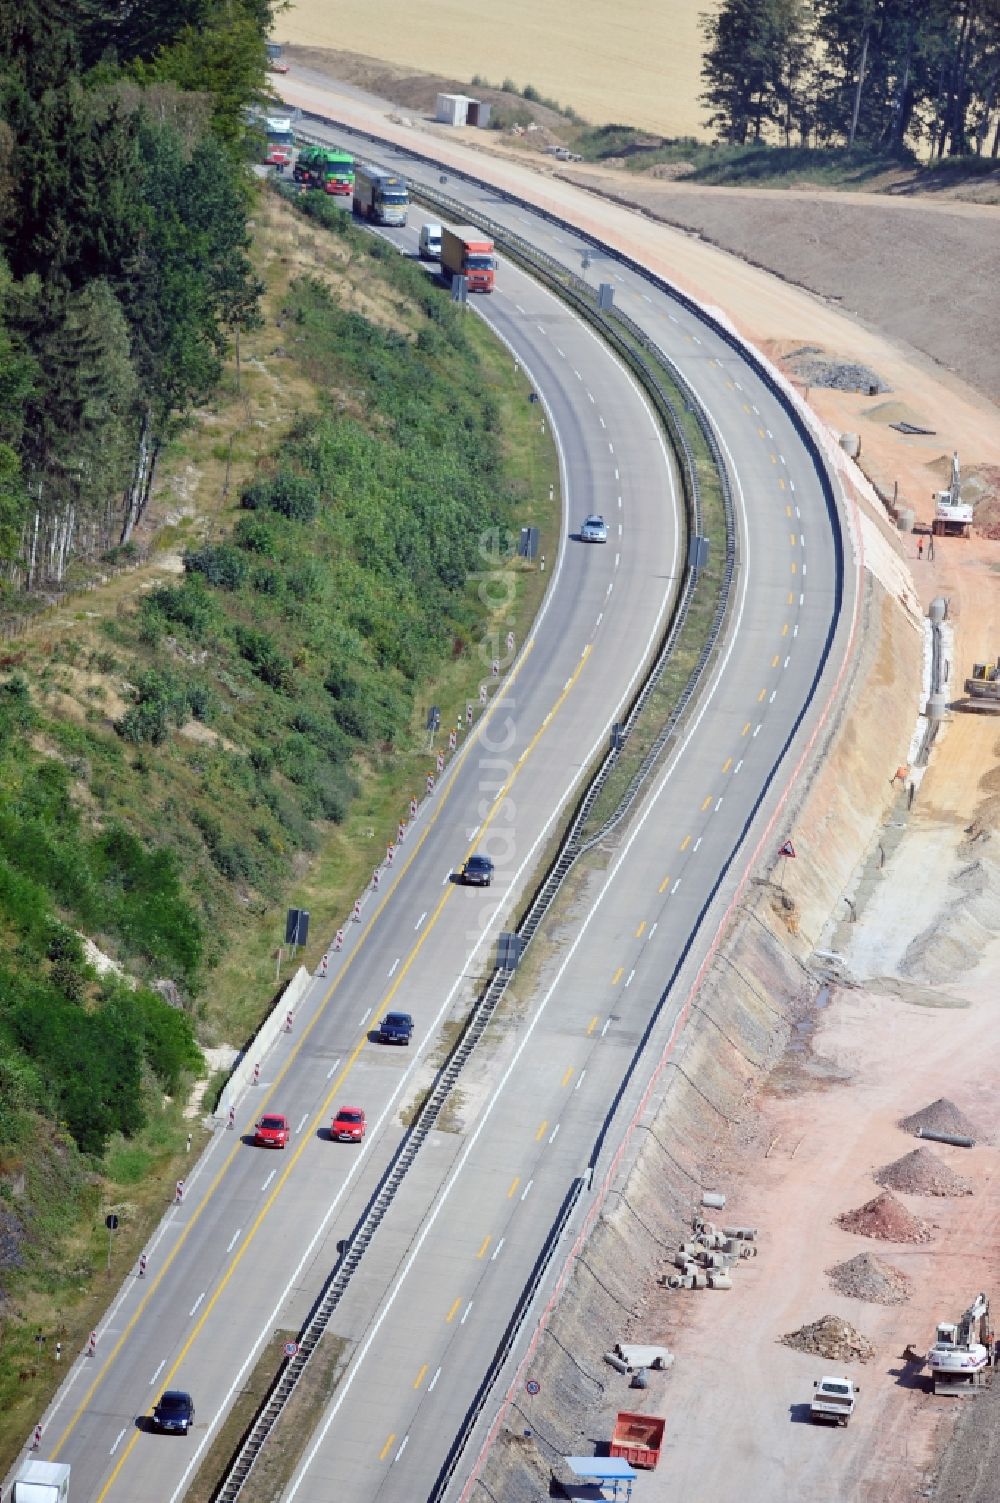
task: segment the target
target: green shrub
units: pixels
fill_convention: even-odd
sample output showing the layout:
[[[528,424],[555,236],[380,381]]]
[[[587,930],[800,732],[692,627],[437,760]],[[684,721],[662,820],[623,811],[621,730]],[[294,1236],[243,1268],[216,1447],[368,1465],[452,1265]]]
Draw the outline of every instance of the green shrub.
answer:
[[[186,552],[183,561],[185,570],[189,573],[198,573],[204,576],[209,584],[231,591],[239,589],[247,580],[249,573],[249,564],[240,552],[229,544],[207,545],[198,550]]]
[[[280,468],[272,478],[257,478],[244,492],[241,498],[241,505],[248,510],[270,509],[293,521],[310,522],[316,517],[321,502],[321,493],[315,477],[294,472],[286,468]]]

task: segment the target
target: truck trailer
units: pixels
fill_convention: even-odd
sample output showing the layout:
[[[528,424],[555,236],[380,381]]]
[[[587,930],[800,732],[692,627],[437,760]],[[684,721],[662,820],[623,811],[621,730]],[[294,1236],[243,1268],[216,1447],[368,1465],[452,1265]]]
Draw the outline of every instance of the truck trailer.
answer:
[[[406,224],[409,201],[407,186],[403,178],[376,166],[355,162],[354,170],[353,213],[376,224],[401,226]]]
[[[24,1462],[14,1481],[10,1503],[68,1503],[69,1493],[70,1465],[34,1459],[30,1459]]]
[[[473,226],[461,226],[454,230],[447,227],[442,228],[440,260],[443,278],[450,283],[456,275],[465,277],[468,292],[490,292],[494,290],[495,277],[494,242]]]

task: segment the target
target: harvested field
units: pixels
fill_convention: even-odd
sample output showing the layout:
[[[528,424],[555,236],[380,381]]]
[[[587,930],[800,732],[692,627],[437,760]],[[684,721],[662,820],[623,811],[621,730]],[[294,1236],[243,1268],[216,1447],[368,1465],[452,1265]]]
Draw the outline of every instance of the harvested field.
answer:
[[[871,1342],[857,1331],[851,1324],[837,1317],[828,1315],[780,1338],[782,1343],[797,1350],[811,1353],[840,1362],[867,1362],[875,1357],[875,1349]]]
[[[922,1243],[930,1240],[930,1228],[912,1213],[887,1190],[856,1210],[845,1212],[837,1218],[837,1222],[844,1230],[885,1241],[903,1243]]]
[[[918,1135],[922,1130],[966,1136],[974,1140],[980,1136],[979,1129],[949,1098],[940,1098],[928,1106],[900,1120],[898,1125],[905,1131]]]
[[[914,1150],[878,1171],[875,1177],[877,1182],[889,1189],[917,1195],[948,1197],[973,1194],[973,1186],[954,1171],[928,1148],[921,1147]]]
[[[888,1305],[903,1303],[909,1298],[910,1280],[898,1270],[883,1262],[872,1253],[863,1252],[827,1270],[832,1285],[837,1292],[867,1302]]]
[[[620,120],[658,133],[704,135],[704,109],[698,102],[702,43],[698,23],[702,0],[631,0],[616,9],[612,25],[604,0],[549,0],[542,6],[531,0],[499,0],[476,12],[473,25],[465,0],[427,0],[417,7],[404,0],[342,0],[334,7],[321,0],[294,0],[289,11],[278,16],[274,34],[278,41],[364,53],[415,71],[447,74],[470,82],[477,73],[498,84],[508,75],[520,88],[530,84],[596,123]]]

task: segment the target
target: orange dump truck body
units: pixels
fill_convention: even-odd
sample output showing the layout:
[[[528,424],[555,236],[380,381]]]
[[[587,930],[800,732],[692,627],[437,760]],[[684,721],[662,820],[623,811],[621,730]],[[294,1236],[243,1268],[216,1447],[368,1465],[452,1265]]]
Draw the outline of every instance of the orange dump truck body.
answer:
[[[624,1411],[618,1413],[610,1445],[610,1456],[624,1459],[637,1468],[654,1469],[658,1463],[665,1427],[665,1419],[654,1415]]]

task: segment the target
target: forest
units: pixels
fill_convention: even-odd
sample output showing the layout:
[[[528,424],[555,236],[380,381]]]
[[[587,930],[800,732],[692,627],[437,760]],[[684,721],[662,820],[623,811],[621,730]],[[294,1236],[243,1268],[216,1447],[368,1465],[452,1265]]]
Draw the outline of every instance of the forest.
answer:
[[[975,156],[995,162],[1000,154],[1000,0],[725,0],[701,18],[705,44],[702,72],[707,123],[722,141],[738,146],[761,141],[789,145],[845,147],[898,156],[913,153],[930,162]]]
[[[227,342],[256,320],[259,289],[248,256],[247,110],[265,95],[269,0],[26,0],[0,7],[0,583],[8,595],[62,581],[72,558],[127,545],[147,503],[158,459],[169,436],[217,382]]]

